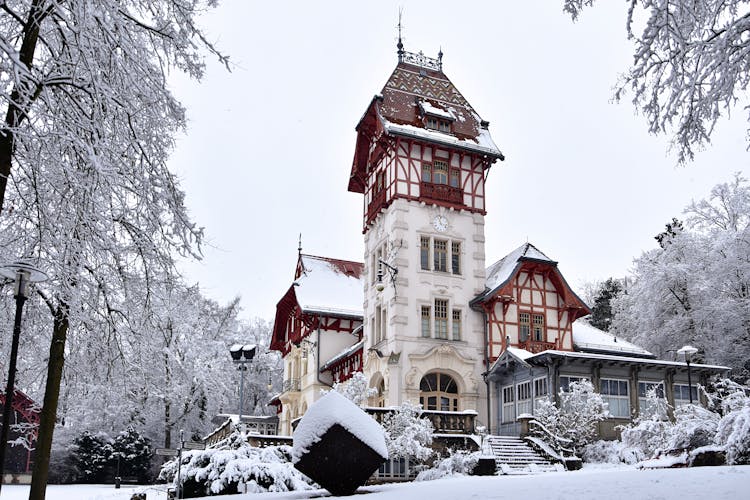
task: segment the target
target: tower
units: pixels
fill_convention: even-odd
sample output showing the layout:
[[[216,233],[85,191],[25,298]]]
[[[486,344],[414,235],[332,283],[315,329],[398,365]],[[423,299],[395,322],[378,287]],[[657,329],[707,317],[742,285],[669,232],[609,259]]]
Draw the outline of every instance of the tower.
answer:
[[[397,405],[406,400],[422,404],[426,410],[456,411],[481,409],[486,395],[482,379],[487,359],[484,317],[469,306],[472,299],[485,290],[484,218],[486,206],[485,179],[492,164],[504,157],[489,135],[488,127],[443,72],[441,51],[436,59],[405,51],[399,38],[398,63],[380,94],[373,98],[358,125],[354,157],[348,189],[364,196],[363,231],[365,243],[364,266],[364,372],[371,385],[378,388],[377,405]]]

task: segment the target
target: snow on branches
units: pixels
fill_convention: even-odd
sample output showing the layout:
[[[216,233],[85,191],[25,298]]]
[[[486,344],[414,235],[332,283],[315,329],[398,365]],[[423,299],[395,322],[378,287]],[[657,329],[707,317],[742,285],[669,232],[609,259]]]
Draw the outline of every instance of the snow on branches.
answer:
[[[586,380],[571,383],[568,391],[559,392],[560,406],[549,400],[540,401],[539,407],[535,417],[553,436],[571,440],[574,447],[579,448],[587,444],[594,439],[597,434],[596,424],[607,417],[607,405],[599,394],[595,392],[592,383]]]
[[[747,88],[750,81],[750,38],[747,34],[750,29],[750,0],[628,0],[627,36],[635,42],[634,60],[630,69],[622,76],[614,96],[618,100],[631,91],[633,103],[647,118],[649,129],[653,134],[673,131],[672,145],[677,151],[680,164],[693,159],[695,152],[708,144],[715,126],[721,116],[728,116],[735,105],[747,105]],[[594,0],[564,0],[563,10],[576,20],[584,7],[592,6]],[[643,26],[641,33],[636,33],[635,26]]]

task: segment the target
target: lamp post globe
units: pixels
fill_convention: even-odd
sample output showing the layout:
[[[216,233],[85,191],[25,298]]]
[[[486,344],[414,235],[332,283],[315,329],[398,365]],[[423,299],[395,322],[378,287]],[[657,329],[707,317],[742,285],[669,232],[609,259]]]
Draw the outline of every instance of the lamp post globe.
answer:
[[[23,260],[18,261],[0,266],[0,276],[14,283],[14,295],[16,306],[7,382],[3,412],[2,428],[0,432],[0,490],[2,486],[2,478],[4,474],[5,459],[12,408],[12,403],[15,391],[15,381],[18,350],[21,328],[23,305],[28,297],[30,284],[41,282],[47,280],[47,275],[28,261]]]
[[[255,356],[257,349],[256,345],[252,344],[233,344],[229,350],[230,354],[234,363],[239,365],[238,369],[240,372],[239,407],[238,414],[238,428],[241,429],[242,421],[242,414],[244,403],[244,376],[247,369],[247,364],[251,362]]]

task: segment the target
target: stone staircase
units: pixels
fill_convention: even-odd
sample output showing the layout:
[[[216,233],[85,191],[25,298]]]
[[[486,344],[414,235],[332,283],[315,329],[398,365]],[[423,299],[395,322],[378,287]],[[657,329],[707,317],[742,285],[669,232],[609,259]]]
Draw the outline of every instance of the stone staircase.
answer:
[[[495,458],[497,474],[532,474],[546,472],[552,472],[565,470],[562,464],[554,464],[545,458],[541,456],[525,441],[518,437],[508,436],[487,436],[487,443],[491,451]]]

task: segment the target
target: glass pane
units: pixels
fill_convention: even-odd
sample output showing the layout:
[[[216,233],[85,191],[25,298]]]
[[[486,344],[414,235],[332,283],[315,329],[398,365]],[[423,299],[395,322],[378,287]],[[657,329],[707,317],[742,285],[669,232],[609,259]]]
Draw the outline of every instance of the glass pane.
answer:
[[[429,397],[428,398],[427,409],[430,410],[437,410],[437,397],[435,396],[431,396]]]

